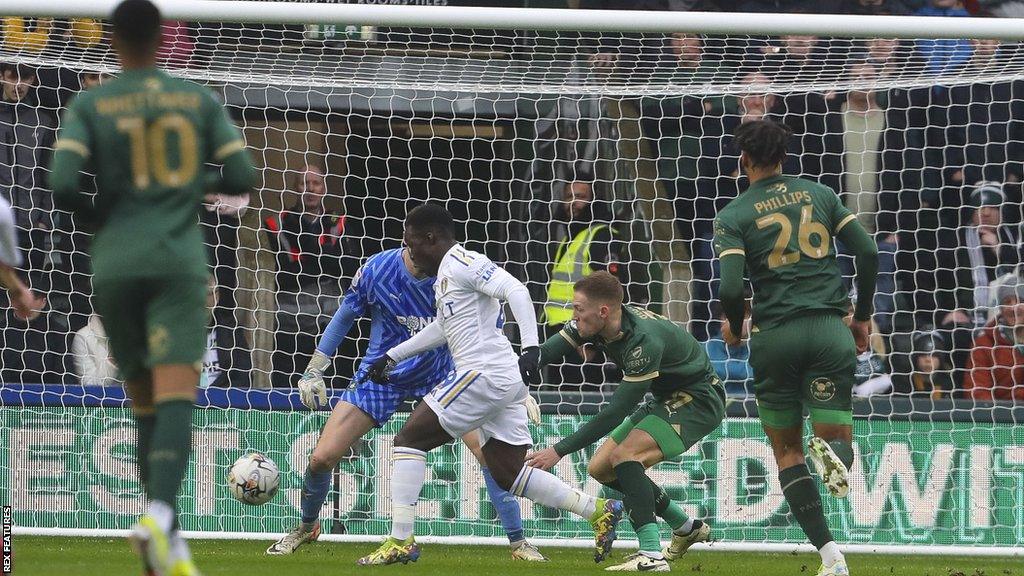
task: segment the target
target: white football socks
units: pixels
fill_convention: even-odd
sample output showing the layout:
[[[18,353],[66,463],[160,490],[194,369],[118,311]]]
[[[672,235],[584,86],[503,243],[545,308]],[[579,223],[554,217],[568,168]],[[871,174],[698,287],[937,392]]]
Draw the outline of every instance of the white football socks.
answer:
[[[167,534],[171,532],[174,522],[174,518],[175,512],[172,506],[165,502],[157,500],[152,500],[149,505],[148,514],[154,518],[160,528]]]
[[[176,559],[185,560],[191,560],[191,555],[188,546],[185,540],[181,535],[179,531],[174,531],[171,536],[170,548],[172,557]]]
[[[693,519],[688,518],[681,526],[673,531],[677,535],[683,536],[687,535],[692,532],[694,525]]]
[[[392,500],[392,537],[401,541],[408,539],[413,533],[416,514],[416,504],[425,479],[426,457],[426,452],[410,448],[396,447],[393,450],[393,469],[391,478]]]
[[[828,566],[832,566],[837,562],[844,560],[844,557],[835,541],[830,541],[821,548],[819,550],[823,565]]]
[[[524,497],[542,505],[572,512],[586,519],[590,518],[596,510],[596,498],[574,489],[557,477],[550,473],[543,470],[524,466],[514,482],[510,492],[518,496]]]

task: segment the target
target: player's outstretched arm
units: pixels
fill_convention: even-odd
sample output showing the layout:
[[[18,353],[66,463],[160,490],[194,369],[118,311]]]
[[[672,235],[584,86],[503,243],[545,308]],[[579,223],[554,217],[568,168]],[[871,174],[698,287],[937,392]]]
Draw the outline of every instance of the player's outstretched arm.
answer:
[[[375,382],[387,382],[391,372],[399,362],[440,346],[446,343],[444,331],[439,321],[436,319],[411,338],[392,348],[374,362],[370,367],[367,374],[368,379]]]
[[[557,443],[551,448],[560,458],[592,445],[607,435],[627,417],[643,399],[649,390],[651,380],[639,382],[623,382],[618,385],[610,403],[606,406],[596,415],[574,433]],[[553,464],[543,451],[538,451],[535,458],[529,457],[526,464],[536,467],[550,468]]]
[[[837,237],[854,255],[856,271],[855,284],[858,296],[853,319],[850,327],[857,344],[858,352],[865,352],[869,346],[870,322],[873,311],[873,302],[879,265],[877,245],[856,218],[850,220],[837,231]]]
[[[561,360],[576,350],[578,346],[567,337],[563,331],[547,339],[540,347],[540,366],[542,367]]]
[[[301,400],[308,409],[315,410],[327,403],[326,385],[323,376],[340,344],[344,339],[354,323],[362,314],[353,306],[350,298],[346,297],[321,336],[313,355],[298,382]]]
[[[436,319],[409,339],[395,346],[388,351],[386,356],[397,363],[422,353],[439,347],[445,344],[446,340],[443,329],[439,321]]]

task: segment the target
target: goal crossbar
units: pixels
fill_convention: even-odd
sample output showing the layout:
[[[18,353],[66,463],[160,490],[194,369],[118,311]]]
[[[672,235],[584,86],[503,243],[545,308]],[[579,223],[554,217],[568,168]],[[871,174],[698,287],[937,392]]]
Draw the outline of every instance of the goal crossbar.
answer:
[[[281,2],[190,0],[164,1],[158,3],[166,18],[203,22],[227,21],[232,22],[298,24],[329,24],[339,22],[377,26],[412,26],[429,28],[502,29],[651,33],[806,35],[826,35],[835,37],[920,38],[979,38],[1015,40],[1024,38],[1024,18],[981,19],[844,15],[681,12],[430,6],[399,6]],[[117,0],[93,0],[71,3],[61,0],[5,0],[1,10],[5,15],[66,18],[102,18],[110,13]]]

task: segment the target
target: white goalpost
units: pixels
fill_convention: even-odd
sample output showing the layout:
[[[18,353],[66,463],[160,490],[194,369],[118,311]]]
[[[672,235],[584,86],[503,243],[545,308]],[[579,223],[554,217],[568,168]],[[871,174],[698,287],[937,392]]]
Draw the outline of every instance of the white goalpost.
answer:
[[[980,394],[968,363],[975,340],[999,315],[998,286],[1024,262],[1024,19],[897,17],[408,6],[233,0],[165,0],[165,66],[171,74],[206,84],[223,99],[263,175],[251,205],[235,212],[202,212],[217,290],[212,351],[195,420],[195,451],[181,499],[181,524],[189,537],[271,539],[296,521],[303,470],[327,413],[309,413],[290,389],[361,259],[399,244],[405,211],[426,199],[444,203],[463,225],[464,240],[524,280],[542,310],[556,247],[572,227],[564,202],[579,188],[589,192],[588,217],[612,230],[607,259],[626,283],[628,299],[666,314],[714,348],[718,323],[716,268],[710,244],[714,214],[745,188],[730,134],[743,121],[770,117],[794,129],[794,147],[783,169],[830,185],[879,242],[883,266],[876,303],[877,344],[860,377],[855,407],[856,461],[848,500],[824,499],[830,525],[844,551],[886,554],[1024,555],[1024,393],[1015,405],[1013,387]],[[36,324],[0,326],[0,499],[13,510],[16,535],[122,536],[141,509],[129,410],[115,374],[96,382],[83,374],[71,342],[91,319],[87,231],[51,208],[43,174],[65,106],[92,76],[118,73],[104,18],[117,1],[0,0],[0,62],[38,80],[23,105],[37,122],[30,153],[9,157],[4,167],[32,184],[10,186],[28,260],[23,274],[48,294],[51,309]],[[692,517],[708,519],[720,539],[708,550],[810,551],[782,496],[772,455],[758,421],[744,358],[721,357],[730,395],[729,416],[718,432],[651,474]],[[459,445],[432,453],[416,531],[425,543],[492,544],[504,543],[472,455]],[[324,509],[324,541],[374,541],[388,529],[391,439],[403,420],[401,415],[360,442],[341,465]],[[550,445],[574,430],[610,396],[619,375],[610,366],[562,366],[549,372],[538,397],[546,415],[533,434],[537,445]],[[990,300],[962,305],[975,262],[955,257],[978,190],[996,184],[1001,194],[998,248],[1016,257],[993,265]],[[305,201],[310,178],[323,184],[325,213],[338,215],[338,250],[330,254],[291,249],[281,223]],[[221,480],[231,462],[249,450],[267,453],[282,470],[281,493],[267,505],[250,508],[232,500]],[[523,505],[530,541],[551,546],[592,546],[587,524],[543,508]],[[332,395],[340,395],[369,337],[369,323],[362,320],[334,359]],[[554,473],[590,494],[601,487],[586,475],[587,451],[561,461]],[[49,213],[47,236],[34,233],[34,219]],[[921,357],[934,357],[939,368],[926,372]]]

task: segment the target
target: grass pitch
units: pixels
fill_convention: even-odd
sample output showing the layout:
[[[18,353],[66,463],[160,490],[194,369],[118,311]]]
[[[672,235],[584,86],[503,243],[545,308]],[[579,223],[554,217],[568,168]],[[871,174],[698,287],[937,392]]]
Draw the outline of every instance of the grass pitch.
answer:
[[[581,548],[543,549],[552,562],[539,564],[511,561],[507,548],[491,546],[422,545],[423,554],[417,563],[367,568],[356,566],[355,559],[375,549],[373,544],[314,543],[289,556],[266,556],[264,551],[269,542],[251,541],[195,540],[190,543],[199,567],[206,576],[304,576],[364,574],[383,574],[409,576],[547,575],[568,576],[602,574],[607,564],[595,565],[590,550]],[[124,539],[15,536],[14,541],[14,574],[18,576],[108,576],[141,574],[139,564]],[[1024,576],[1024,560],[1017,558],[914,556],[889,556],[852,554],[847,557],[853,576]],[[672,564],[672,572],[695,575],[814,576],[819,564],[817,554],[771,554],[693,551],[687,557]],[[629,551],[616,548],[611,562],[621,558]]]

